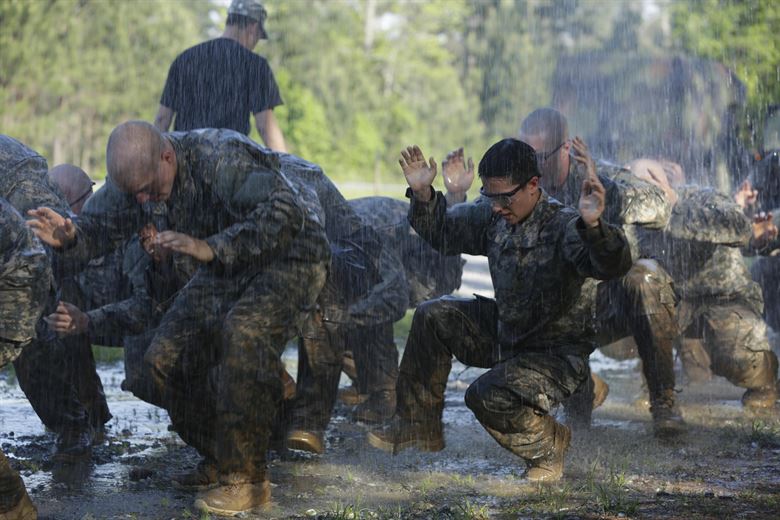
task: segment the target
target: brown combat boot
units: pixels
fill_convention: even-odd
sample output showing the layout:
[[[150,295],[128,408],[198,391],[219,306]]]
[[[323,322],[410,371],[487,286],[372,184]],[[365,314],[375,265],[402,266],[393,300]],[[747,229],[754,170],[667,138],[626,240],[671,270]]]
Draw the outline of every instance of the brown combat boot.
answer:
[[[389,419],[394,415],[396,407],[396,396],[394,391],[386,390],[372,393],[367,401],[358,405],[353,412],[352,417],[354,421],[370,424],[379,424]]]
[[[593,409],[600,407],[605,401],[609,393],[609,385],[600,377],[594,373],[591,373],[591,378],[593,382]]]
[[[657,397],[651,399],[650,409],[653,420],[653,432],[655,437],[660,438],[671,438],[683,434],[687,432],[687,426],[680,413],[676,405],[675,397],[673,388],[661,391]]]
[[[571,430],[566,426],[557,422],[552,417],[546,416],[545,421],[551,422],[554,438],[553,446],[548,454],[542,457],[528,461],[528,468],[525,474],[525,478],[532,482],[552,482],[560,480],[563,474],[565,454],[570,444],[571,438]]]
[[[777,383],[761,387],[748,389],[741,398],[743,406],[748,409],[757,411],[769,409],[775,407],[778,396]]]
[[[270,481],[266,478],[265,480],[255,481],[238,482],[220,485],[209,490],[200,492],[193,506],[198,510],[222,516],[234,516],[258,508],[270,505],[271,497]]]
[[[25,490],[21,498],[11,510],[4,512],[0,512],[0,520],[37,520],[37,510]]]
[[[291,400],[296,396],[297,386],[296,382],[286,369],[282,369],[281,378],[283,386],[283,400]]]
[[[440,421],[436,424],[413,423],[406,421],[396,415],[384,424],[368,432],[367,439],[370,445],[394,455],[408,448],[416,448],[421,451],[434,452],[443,450],[445,445],[442,425]]]
[[[286,448],[291,449],[300,450],[322,455],[325,451],[324,432],[316,430],[293,429],[288,432],[286,439]]]
[[[175,474],[172,478],[174,487],[185,490],[205,490],[217,486],[218,482],[218,473],[216,465],[211,461],[202,460],[196,467],[190,470]]]

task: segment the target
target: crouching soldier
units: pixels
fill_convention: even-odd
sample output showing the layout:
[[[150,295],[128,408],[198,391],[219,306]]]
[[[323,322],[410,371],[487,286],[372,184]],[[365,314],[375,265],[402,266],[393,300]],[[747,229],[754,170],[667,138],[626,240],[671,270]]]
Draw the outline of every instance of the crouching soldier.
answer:
[[[447,208],[442,195],[431,189],[437,163],[426,160],[418,147],[406,149],[400,162],[410,188],[410,221],[417,232],[443,254],[467,253],[487,256],[497,299],[466,299],[445,297],[418,306],[399,370],[396,416],[367,435],[372,446],[394,453],[411,446],[434,452],[444,448],[442,417],[445,388],[453,356],[468,365],[492,369],[472,383],[464,398],[480,422],[502,446],[524,459],[529,467],[526,477],[534,481],[555,480],[562,476],[564,454],[570,443],[571,431],[548,414],[552,407],[568,397],[589,378],[587,358],[594,348],[591,320],[596,282],[587,278],[608,279],[626,274],[632,260],[623,231],[602,221],[605,190],[592,170],[582,184],[578,212],[548,197],[539,184],[539,172],[533,147],[517,139],[505,139],[491,146],[477,168],[483,185],[477,201]]]
[[[0,367],[14,360],[35,336],[35,330],[49,293],[51,277],[50,264],[44,248],[27,228],[20,214],[4,199],[0,199]],[[0,519],[34,520],[37,516],[36,510],[29,498],[19,475],[10,465],[4,454],[0,451]]]

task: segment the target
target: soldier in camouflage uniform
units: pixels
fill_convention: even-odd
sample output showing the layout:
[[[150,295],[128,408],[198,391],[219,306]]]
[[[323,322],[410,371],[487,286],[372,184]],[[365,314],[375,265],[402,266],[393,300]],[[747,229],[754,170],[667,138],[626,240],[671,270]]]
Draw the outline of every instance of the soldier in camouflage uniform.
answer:
[[[95,403],[95,408],[107,414],[107,410],[94,385],[96,376],[83,378],[93,385],[80,385],[82,378],[74,375],[71,352],[53,332],[42,326],[37,337],[14,363],[19,384],[36,412],[46,426],[58,434],[55,457],[69,458],[88,454],[91,448],[92,436],[86,404]],[[54,208],[61,216],[73,215],[66,198],[53,179],[49,177],[46,160],[33,150],[16,140],[7,136],[0,135],[0,168],[4,174],[0,178],[0,196],[4,197],[24,216],[28,210],[44,205]],[[60,262],[53,265],[56,281],[61,283],[72,266]],[[47,313],[54,311],[57,305],[57,294],[53,289],[47,301]],[[79,190],[82,195],[87,190]],[[82,202],[74,199],[75,204]],[[87,354],[91,360],[91,351]]]
[[[712,372],[727,379],[734,384],[747,389],[742,398],[743,406],[753,409],[773,408],[778,396],[776,385],[778,362],[767,341],[765,323],[762,318],[763,302],[760,287],[751,279],[745,264],[741,248],[755,249],[751,224],[739,205],[714,189],[691,186],[672,188],[660,164],[656,167],[635,169],[634,173],[662,188],[673,207],[671,218],[664,230],[644,230],[638,235],[640,251],[648,255],[655,255],[673,277],[682,301],[679,315],[680,329],[685,337],[702,339],[711,361]]]
[[[638,230],[663,228],[669,217],[671,208],[662,191],[651,184],[640,181],[627,170],[602,164],[598,169],[598,176],[606,191],[607,205],[603,219],[612,224],[621,226],[629,240],[635,261],[626,276],[600,284],[597,295],[597,317],[601,344],[605,345],[632,334],[637,344],[650,395],[654,432],[657,436],[677,435],[685,430],[684,422],[676,407],[674,392],[673,347],[678,334],[676,318],[676,297],[671,277],[657,262],[639,255],[635,238]],[[570,160],[570,150],[587,153],[585,145],[578,139],[570,142],[566,117],[552,108],[541,108],[529,114],[521,125],[520,137],[536,149],[542,175],[542,186],[554,197],[568,206],[574,206],[579,196],[579,188],[586,172]],[[585,387],[579,399],[567,404],[575,419],[589,424],[592,399],[590,388]]]
[[[595,283],[591,278],[605,279],[623,275],[631,265],[630,250],[621,230],[599,219],[604,209],[604,190],[594,172],[583,183],[579,206],[580,214],[549,197],[539,186],[539,173],[533,147],[512,138],[495,143],[481,159],[478,171],[483,184],[481,199],[447,208],[442,195],[430,187],[437,169],[432,158],[428,163],[417,146],[402,153],[401,165],[411,190],[410,222],[417,232],[443,254],[469,253],[487,256],[497,299],[465,299],[446,297],[426,303],[417,308],[401,364],[397,388],[398,403],[395,418],[367,435],[371,445],[394,452],[413,446],[434,452],[444,448],[442,422],[444,393],[453,355],[465,364],[491,369],[468,387],[465,401],[489,433],[504,447],[527,461],[527,478],[534,481],[557,480],[562,476],[564,455],[570,441],[570,430],[549,415],[551,408],[573,394],[589,377],[587,358],[595,347],[591,316]]]
[[[107,149],[108,182],[93,196],[75,223],[46,208],[37,209],[30,224],[39,237],[66,255],[90,259],[113,249],[137,232],[149,219],[142,206],[146,201],[165,202],[170,229],[155,235],[154,246],[193,257],[201,266],[178,294],[162,319],[145,357],[176,430],[216,468],[216,474],[204,475],[207,487],[196,499],[196,508],[220,514],[236,514],[270,502],[270,487],[266,467],[266,454],[271,430],[282,397],[281,354],[286,342],[298,332],[325,280],[330,253],[326,236],[324,217],[315,191],[302,184],[293,185],[281,171],[279,158],[237,132],[213,129],[163,135],[148,123],[138,121],[121,124],[111,134]],[[213,392],[207,385],[210,369],[218,370]]]
[[[451,293],[460,286],[464,260],[458,255],[444,256],[430,246],[411,228],[407,217],[409,209],[408,202],[386,197],[367,197],[348,201],[363,219],[383,237],[384,247],[395,251],[399,261],[394,268],[402,270],[405,285],[408,289],[408,307],[413,309],[425,301]],[[355,384],[359,395],[367,395],[367,400],[358,404],[353,413],[353,419],[367,423],[375,423],[385,419],[395,411],[395,384],[398,372],[398,350],[394,342],[392,321],[388,320],[380,325],[353,330],[347,337],[347,347],[353,354],[357,374]]]
[[[50,291],[51,272],[49,260],[41,244],[27,228],[20,214],[4,198],[0,199],[0,368],[18,357],[22,350],[29,346],[36,334],[36,326]],[[4,454],[0,451],[0,517],[21,520],[35,520],[37,512],[27,494],[20,476],[10,465]]]

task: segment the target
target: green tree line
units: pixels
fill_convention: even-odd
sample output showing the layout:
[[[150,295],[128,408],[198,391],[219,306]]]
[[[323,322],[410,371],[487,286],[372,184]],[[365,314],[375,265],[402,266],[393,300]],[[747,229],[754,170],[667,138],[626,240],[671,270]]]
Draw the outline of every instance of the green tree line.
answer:
[[[276,110],[291,151],[321,164],[335,180],[398,181],[396,154],[406,144],[417,143],[439,159],[453,147],[464,145],[476,159],[494,139],[515,134],[521,118],[533,108],[551,103],[551,80],[559,56],[615,45],[651,52],[678,48],[725,62],[746,82],[753,111],[778,98],[777,62],[778,9],[772,9],[772,1],[726,2],[714,0],[678,3],[661,0],[652,5],[661,13],[652,18],[643,15],[643,3],[572,0],[267,0],[269,39],[254,49],[270,60],[286,104]],[[170,62],[185,48],[222,32],[227,0],[6,0],[0,3],[0,129],[42,152],[51,163],[70,162],[83,166],[95,178],[103,177],[106,138],[112,127],[125,119],[153,119]],[[664,21],[673,35],[663,36]]]

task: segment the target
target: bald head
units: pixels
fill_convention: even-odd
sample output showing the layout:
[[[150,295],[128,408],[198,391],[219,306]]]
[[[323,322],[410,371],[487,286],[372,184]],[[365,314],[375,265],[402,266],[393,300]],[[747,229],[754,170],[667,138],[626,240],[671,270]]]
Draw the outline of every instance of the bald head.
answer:
[[[109,138],[107,148],[107,169],[108,177],[122,190],[132,193],[137,186],[145,182],[157,172],[163,146],[163,136],[153,125],[143,121],[128,121],[116,127],[112,132]]]
[[[89,177],[81,168],[70,164],[61,164],[52,168],[48,173],[49,178],[57,185],[65,197],[72,211],[78,215],[82,206],[92,192],[93,181]]]
[[[568,124],[565,116],[553,108],[545,107],[533,111],[523,120],[519,132],[519,139],[530,143],[529,139],[534,138],[541,140],[542,150],[553,150],[561,143],[568,139]]]

